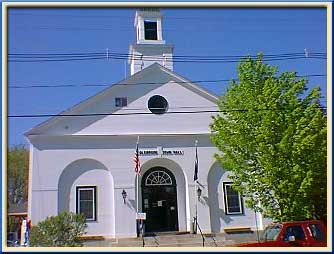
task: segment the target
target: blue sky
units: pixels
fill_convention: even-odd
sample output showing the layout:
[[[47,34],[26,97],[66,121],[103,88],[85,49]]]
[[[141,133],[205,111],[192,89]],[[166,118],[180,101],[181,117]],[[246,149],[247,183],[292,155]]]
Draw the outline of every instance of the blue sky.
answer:
[[[253,55],[259,52],[266,54],[302,53],[306,50],[311,53],[326,53],[326,9],[316,8],[168,8],[161,9],[164,16],[163,25],[163,38],[168,43],[174,44],[174,55],[203,56]],[[19,53],[80,53],[99,52],[128,53],[129,45],[135,42],[134,18],[136,9],[104,8],[11,8],[8,13],[8,52],[12,54]],[[56,114],[106,88],[106,87],[90,87],[81,85],[110,85],[125,78],[128,68],[125,60],[111,59],[58,62],[8,62],[8,115],[43,114]],[[191,80],[216,80],[237,78],[237,63],[177,63],[173,64],[175,72]],[[301,59],[267,62],[278,67],[280,71],[295,71],[300,75],[326,74],[326,60],[305,58]],[[48,118],[9,118],[8,123],[8,145],[26,143],[23,133]],[[321,102],[326,103],[326,76],[309,78],[309,87],[320,86],[324,96]],[[199,83],[214,93],[222,94],[228,86],[228,82],[222,82]],[[35,88],[27,87],[36,85],[76,85],[73,87]],[[11,88],[16,85],[25,88]]]

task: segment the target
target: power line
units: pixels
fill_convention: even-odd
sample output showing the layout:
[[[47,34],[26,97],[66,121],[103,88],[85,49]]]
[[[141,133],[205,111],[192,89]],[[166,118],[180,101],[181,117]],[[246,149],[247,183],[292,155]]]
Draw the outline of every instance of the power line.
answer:
[[[25,86],[21,85],[21,86],[17,85],[10,86],[7,88],[14,89],[37,88],[58,88],[79,87],[105,87],[112,86],[112,85],[94,84],[64,84],[60,85],[31,85]],[[179,83],[183,84],[192,83],[213,83],[224,82],[237,81],[240,79],[218,79],[216,80],[199,80],[186,82],[186,81],[181,82],[181,81],[176,83]],[[162,85],[166,83],[156,82],[149,82],[143,83],[139,82],[137,83],[120,83],[112,84],[115,85],[129,86],[136,85]],[[310,74],[308,75],[296,75],[297,78],[310,77],[325,77],[328,75],[324,74]]]
[[[10,59],[7,61],[11,62],[61,62],[70,61],[91,60],[107,60],[112,59],[125,60],[129,58],[125,57],[121,57],[106,56],[102,57],[89,57],[73,58],[51,59],[30,59],[32,60]],[[240,62],[241,59],[229,60],[218,60],[214,59],[210,60],[178,60],[166,59],[163,61],[167,62],[171,62],[176,63],[174,62],[187,63],[208,63],[212,64],[223,63],[235,63]],[[327,57],[315,56],[298,56],[294,57],[288,57],[261,59],[265,62],[278,61],[294,60],[299,59],[314,59],[327,60]],[[137,60],[141,60],[150,61],[154,62],[162,59],[152,58],[148,58],[144,57],[142,58],[137,58]]]
[[[9,115],[6,117],[11,118],[34,118],[55,117],[83,117],[104,116],[109,116],[113,115],[117,116],[140,115],[155,115],[154,113],[150,112],[133,112],[131,113],[99,113],[77,114],[37,114],[15,115]],[[283,111],[290,110],[292,109],[284,108],[279,108],[275,109],[271,108],[266,108],[262,109],[241,109],[219,110],[211,110],[189,111],[168,111],[163,114],[189,114],[210,113],[218,113],[239,112],[251,112],[256,111],[254,112],[267,111]],[[327,109],[327,107],[320,106],[316,108],[324,109]]]
[[[13,13],[13,12],[8,15],[13,16],[20,16],[51,17],[58,17],[89,18],[118,18],[131,19],[131,20],[135,17],[132,15],[87,15],[59,14],[53,14],[55,13],[50,14],[30,13]],[[232,18],[228,18],[221,16],[209,16],[207,15],[202,17],[196,16],[185,16],[183,12],[182,14],[182,18],[181,16],[175,16],[165,15],[164,18],[166,20],[190,20],[188,19],[195,20],[207,21],[210,20],[231,20]],[[290,21],[290,19],[288,18],[282,17],[278,17],[274,19],[280,21]],[[250,17],[243,16],[243,20],[252,20],[257,21],[257,19]],[[264,18],[268,20],[268,17]],[[162,11],[164,11],[163,8]]]
[[[106,57],[106,52],[87,52],[85,53],[8,53],[9,58],[29,59],[34,58],[40,59],[51,58],[57,58],[86,57]],[[247,57],[256,58],[258,55],[224,55],[220,56],[206,55],[173,55],[173,59],[182,60],[238,60],[241,58],[249,58]],[[269,54],[263,54],[262,57],[265,58],[274,58],[297,57],[326,57],[326,53],[318,52],[308,52],[307,55],[303,52],[295,52],[293,53]],[[151,60],[163,60],[161,59],[169,60],[162,57],[157,57],[145,56],[138,54],[119,53],[113,52],[108,52],[108,56],[115,57],[128,58],[130,57],[136,60],[142,60],[140,59]]]
[[[122,33],[128,34],[133,33],[134,29],[130,26],[129,27],[125,26],[122,27],[118,26],[110,27],[112,26],[105,26],[99,25],[90,27],[88,26],[78,27],[80,26],[73,26],[67,25],[69,26],[43,26],[45,27],[37,26],[10,26],[8,30],[31,30],[35,33],[39,29],[42,33],[45,30],[49,31],[51,30],[62,33],[63,32],[85,32],[86,36],[91,32],[100,33],[105,31],[109,32]],[[189,24],[185,25],[184,23],[181,28],[176,26],[175,27],[168,25],[163,29],[164,32],[175,33],[180,31],[187,32],[187,31],[192,32],[196,32],[201,29],[205,29],[207,31],[217,32],[217,30],[222,27],[219,21],[215,24],[209,26],[203,23],[200,24],[200,27]],[[278,33],[282,31],[286,32],[289,28],[292,31],[299,31],[299,28],[291,28],[290,26],[286,26],[284,29],[280,29],[276,30]],[[320,26],[313,23],[300,23],[305,26],[317,28]],[[269,31],[273,31],[267,26],[261,26],[264,27],[260,30],[266,29]],[[238,21],[236,23],[244,24],[246,22]],[[253,30],[257,28],[259,26],[253,26]],[[157,31],[161,31],[158,28]],[[247,31],[251,33],[249,29]]]
[[[213,108],[214,109],[218,108],[218,105],[213,105],[215,106],[184,106],[172,107],[168,107],[169,110],[188,109],[204,109],[208,110]],[[145,111],[148,109],[146,108],[138,108],[128,107],[124,107],[120,109],[123,111]],[[107,106],[105,107],[108,107],[110,110],[111,105]],[[56,111],[56,109],[55,109],[51,111]],[[57,113],[58,115],[59,113],[59,109]]]
[[[88,56],[105,55],[105,52],[89,52],[81,53],[83,52],[77,53],[78,52],[74,53],[8,53],[9,56],[18,57],[48,57],[71,56]],[[235,58],[248,57],[248,55],[231,55],[216,56],[208,55],[175,55],[172,57],[177,58],[214,58],[212,59],[221,58]],[[275,57],[298,56],[304,56],[306,52],[294,52],[290,53],[270,54],[263,54],[263,57]],[[110,55],[119,56],[123,56],[128,57],[133,55],[131,54],[125,53],[111,52],[110,51]],[[326,56],[326,53],[320,52],[309,52],[310,55],[321,56]],[[142,55],[138,54],[133,56],[135,57],[142,57]],[[256,57],[256,55],[249,55],[251,57]]]
[[[56,62],[63,61],[61,62],[68,61],[73,61],[90,60],[97,60],[106,59],[106,57],[83,57],[79,58],[75,58],[57,59],[53,59],[35,60],[12,60],[10,59],[7,61],[12,62]]]
[[[215,109],[219,107],[220,106],[216,105],[214,106],[183,106],[175,107],[171,107],[167,108],[170,110],[185,109],[202,109],[210,110],[208,109],[213,108]],[[124,111],[145,111],[148,109],[146,108],[135,108],[125,107],[121,109]],[[321,102],[323,102],[322,100]],[[58,114],[59,116],[59,113]]]
[[[136,55],[126,53],[102,52],[88,52],[84,53],[8,53],[8,62],[58,62],[88,60],[107,60],[111,59],[126,60],[130,59],[142,61],[158,61],[171,62],[194,63],[235,63],[241,61],[239,60],[249,58],[256,59],[257,55],[250,55],[246,56],[242,55],[209,56],[201,55],[175,55],[171,58]],[[308,52],[306,55],[305,52],[297,52],[293,53],[269,54],[262,54],[262,61],[279,61],[301,59],[320,59],[327,60],[326,53],[318,52]]]

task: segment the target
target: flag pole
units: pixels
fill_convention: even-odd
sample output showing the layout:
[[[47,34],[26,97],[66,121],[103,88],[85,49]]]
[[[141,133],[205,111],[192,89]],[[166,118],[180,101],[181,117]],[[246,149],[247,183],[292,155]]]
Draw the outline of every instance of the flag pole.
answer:
[[[197,219],[197,208],[198,204],[197,193],[197,180],[195,183],[195,228],[194,233],[197,234],[197,222],[198,224]]]
[[[139,211],[139,168],[138,171],[136,175],[137,179],[137,191],[136,196],[137,204],[136,203],[137,210],[137,214]],[[138,135],[137,140],[136,149],[138,149],[139,141],[139,137]]]
[[[196,154],[195,163],[195,172],[194,176],[195,186],[195,222],[193,223],[195,223],[194,227],[195,225],[194,233],[197,234],[197,228],[198,224],[197,218],[198,220],[198,213],[197,209],[198,205],[197,191],[198,185],[198,161],[197,148],[198,140],[196,140],[195,143]]]
[[[137,176],[137,191],[136,195],[137,205],[136,203],[137,211],[138,214],[139,210],[139,175],[137,174],[136,178]]]
[[[139,176],[140,168],[137,168],[136,177],[137,186],[136,191],[136,222],[137,232],[137,236],[139,236],[139,224],[137,219],[137,215],[139,212]],[[139,159],[139,153],[138,149],[139,143],[139,136],[137,136],[136,151],[136,156],[138,156],[137,159]],[[136,167],[138,167],[138,161],[136,164]]]

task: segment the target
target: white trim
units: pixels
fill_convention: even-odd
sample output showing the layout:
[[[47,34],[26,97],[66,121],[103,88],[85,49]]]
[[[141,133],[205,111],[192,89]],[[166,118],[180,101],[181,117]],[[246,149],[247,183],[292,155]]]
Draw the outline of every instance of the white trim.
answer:
[[[243,214],[243,210],[241,196],[239,192],[236,193],[238,193],[239,201],[239,212],[229,212],[229,207],[227,199],[227,193],[226,186],[231,186],[234,184],[230,182],[223,182],[223,187],[224,199],[225,207],[225,211],[227,215],[236,215]]]
[[[29,140],[28,139],[29,147],[29,160],[28,177],[28,200],[27,215],[27,219],[30,220],[31,220],[32,208],[32,194],[33,190],[32,187],[32,176],[34,157],[34,146],[31,144]]]
[[[93,217],[91,218],[86,218],[86,221],[97,221],[96,215],[95,212],[97,208],[96,205],[96,201],[95,197],[96,193],[96,186],[76,186],[76,210],[79,215],[80,213],[80,191],[85,190],[92,190],[92,194],[93,201],[92,199],[93,209]]]
[[[172,179],[170,175],[164,171],[160,170],[157,170],[153,171],[146,177],[145,182],[145,186],[172,186],[173,184],[173,183]],[[154,173],[158,173],[158,177],[160,178],[157,179],[155,178],[157,177],[153,176]],[[165,181],[165,183],[157,182],[160,181],[161,179],[162,177]],[[149,179],[149,178],[151,176],[155,177],[153,179]],[[155,179],[158,181],[154,183],[152,183],[155,180]],[[152,181],[151,182],[150,184],[149,182],[148,184],[148,180]],[[161,177],[159,174],[159,173],[162,173]],[[166,176],[167,176],[167,178],[163,178]],[[168,180],[170,181],[167,181]]]
[[[154,133],[150,132],[152,133],[135,133],[115,134],[93,134],[67,135],[66,134],[62,135],[43,135],[33,134],[29,135],[29,138],[37,137],[41,137],[46,138],[44,137],[55,138],[61,137],[72,138],[93,137],[130,137],[134,136],[136,137],[139,135],[145,137],[168,137],[189,136],[207,136],[212,134],[210,132],[196,133],[168,133]]]

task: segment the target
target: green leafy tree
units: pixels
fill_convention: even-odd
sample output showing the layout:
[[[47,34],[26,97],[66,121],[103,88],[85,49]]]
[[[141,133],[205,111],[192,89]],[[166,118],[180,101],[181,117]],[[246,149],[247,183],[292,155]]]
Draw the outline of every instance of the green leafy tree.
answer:
[[[29,166],[29,152],[24,145],[15,145],[9,149],[8,153],[7,174],[8,200],[9,205],[12,204],[18,204],[27,201],[28,178]]]
[[[82,214],[78,214],[63,212],[56,216],[50,216],[45,220],[32,227],[29,238],[30,242],[30,246],[49,247],[78,247],[82,245],[80,238],[85,232],[84,231],[87,226],[85,220],[85,216]]]
[[[278,220],[295,220],[315,218],[320,218],[326,215],[326,203],[327,137],[326,114],[320,106],[320,88],[315,88],[306,93],[307,80],[297,78],[295,72],[286,72],[279,75],[277,68],[263,63],[262,56],[258,55],[257,59],[246,58],[238,66],[238,82],[232,81],[229,89],[220,99],[218,104],[222,113],[214,117],[211,127],[213,142],[221,152],[215,156],[223,167],[231,172],[231,177],[235,189],[244,195],[247,206],[257,211],[263,212],[265,216]]]

